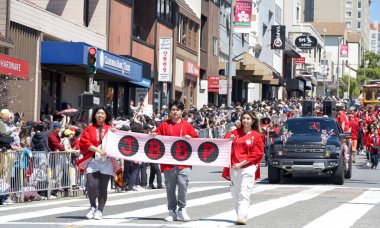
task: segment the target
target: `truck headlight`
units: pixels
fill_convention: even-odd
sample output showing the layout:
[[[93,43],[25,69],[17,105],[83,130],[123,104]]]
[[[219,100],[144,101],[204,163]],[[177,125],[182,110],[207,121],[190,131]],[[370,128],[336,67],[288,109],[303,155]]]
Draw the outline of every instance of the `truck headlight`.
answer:
[[[279,156],[283,156],[284,154],[283,145],[274,145],[273,150],[274,150],[274,154],[275,153]]]
[[[332,154],[330,153],[335,153],[337,149],[338,148],[334,145],[327,145],[325,149],[325,151],[324,156],[328,157]]]

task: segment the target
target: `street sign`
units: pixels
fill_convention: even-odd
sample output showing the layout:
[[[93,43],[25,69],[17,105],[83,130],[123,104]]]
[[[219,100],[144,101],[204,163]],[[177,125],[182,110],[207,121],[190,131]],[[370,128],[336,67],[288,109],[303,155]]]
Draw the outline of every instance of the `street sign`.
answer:
[[[296,58],[296,62],[297,64],[300,63],[305,64],[305,57],[299,57],[301,58]]]
[[[93,97],[93,103],[96,105],[100,105],[100,101],[99,97]]]
[[[300,36],[296,38],[295,43],[296,46],[301,49],[313,49],[317,44],[317,40],[314,36],[308,35],[304,36]]]

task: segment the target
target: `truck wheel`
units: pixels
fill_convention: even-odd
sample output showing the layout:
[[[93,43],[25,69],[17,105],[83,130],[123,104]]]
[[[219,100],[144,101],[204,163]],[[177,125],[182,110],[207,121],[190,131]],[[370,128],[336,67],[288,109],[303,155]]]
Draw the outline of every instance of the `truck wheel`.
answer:
[[[345,171],[344,163],[343,159],[345,158],[341,157],[338,162],[338,166],[334,173],[333,172],[332,180],[333,184],[338,185],[343,185],[344,181],[344,169]]]
[[[352,155],[351,151],[350,151],[348,163],[348,170],[345,170],[345,178],[347,179],[351,179],[352,175]]]
[[[273,166],[268,162],[268,175],[269,183],[274,184],[276,184],[280,182],[281,180],[280,169],[277,168]]]

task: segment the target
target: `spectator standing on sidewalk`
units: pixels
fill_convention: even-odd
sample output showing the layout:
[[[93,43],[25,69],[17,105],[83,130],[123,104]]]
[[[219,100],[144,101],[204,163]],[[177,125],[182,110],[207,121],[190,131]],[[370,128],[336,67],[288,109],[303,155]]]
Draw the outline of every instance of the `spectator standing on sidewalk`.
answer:
[[[231,132],[226,135],[225,138],[229,138],[233,140],[231,152],[231,168],[227,174],[223,171],[224,177],[228,176],[231,180],[231,191],[235,204],[235,208],[237,215],[236,225],[245,225],[248,218],[248,215],[250,203],[250,195],[253,189],[254,181],[260,177],[260,164],[263,154],[264,146],[259,127],[259,121],[255,114],[251,112],[244,112],[241,117],[241,122],[242,126]]]
[[[164,220],[169,222],[175,220],[189,221],[191,220],[186,210],[187,186],[188,188],[189,177],[191,170],[191,166],[179,165],[173,165],[161,164],[161,170],[164,174],[168,205],[169,214]],[[184,105],[180,100],[175,100],[169,103],[170,119],[162,123],[156,130],[156,134],[161,135],[183,137],[187,140],[190,140],[192,138],[198,138],[198,135],[192,125],[182,118],[182,113],[184,110]],[[176,188],[178,185],[178,199],[176,193]],[[179,206],[178,215],[176,211]]]

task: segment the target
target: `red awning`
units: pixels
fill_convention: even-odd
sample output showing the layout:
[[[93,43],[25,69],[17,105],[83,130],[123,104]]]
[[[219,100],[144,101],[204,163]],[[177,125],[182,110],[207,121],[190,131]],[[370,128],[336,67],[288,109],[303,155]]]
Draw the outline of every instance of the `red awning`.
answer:
[[[4,75],[17,78],[24,79],[28,80],[28,62],[15,58],[6,55],[0,54],[0,75]]]

